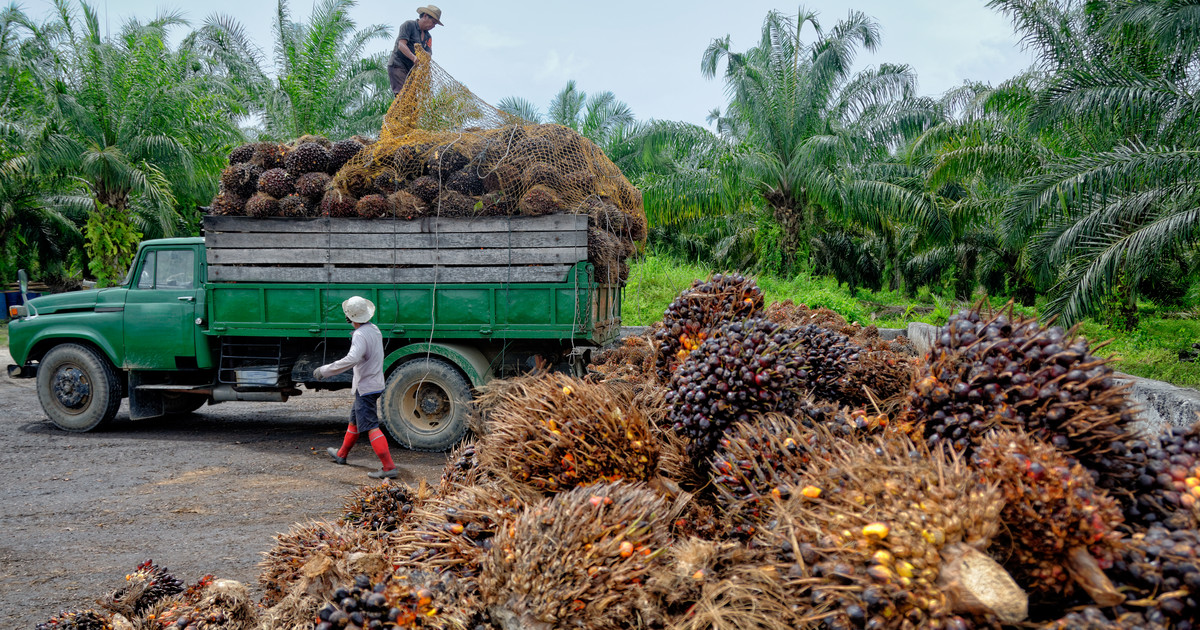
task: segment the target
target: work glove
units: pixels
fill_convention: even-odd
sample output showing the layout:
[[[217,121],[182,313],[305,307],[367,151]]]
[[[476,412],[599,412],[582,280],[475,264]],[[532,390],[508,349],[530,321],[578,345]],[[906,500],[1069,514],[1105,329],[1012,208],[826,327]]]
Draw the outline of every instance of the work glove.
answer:
[[[326,377],[321,367],[316,367],[313,372],[313,378],[317,380],[322,380]]]

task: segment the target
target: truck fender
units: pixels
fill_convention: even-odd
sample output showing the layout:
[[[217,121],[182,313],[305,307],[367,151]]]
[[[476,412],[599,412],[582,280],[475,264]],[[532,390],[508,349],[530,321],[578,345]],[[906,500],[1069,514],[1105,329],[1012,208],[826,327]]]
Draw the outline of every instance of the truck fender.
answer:
[[[53,347],[62,343],[85,343],[96,348],[120,371],[122,362],[117,359],[116,349],[104,337],[84,328],[57,327],[46,331],[33,337],[27,346],[30,350],[25,360],[29,362],[34,356],[41,357]]]
[[[384,372],[388,374],[395,365],[417,355],[427,355],[445,359],[449,361],[463,372],[474,387],[479,387],[487,383],[492,377],[490,363],[481,351],[473,347],[459,344],[439,343],[415,343],[396,350],[384,359]]]

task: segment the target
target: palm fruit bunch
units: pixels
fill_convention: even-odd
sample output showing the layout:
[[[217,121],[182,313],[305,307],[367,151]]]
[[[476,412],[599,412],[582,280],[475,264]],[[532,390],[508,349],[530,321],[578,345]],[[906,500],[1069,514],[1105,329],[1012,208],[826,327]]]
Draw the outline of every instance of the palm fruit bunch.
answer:
[[[1135,440],[1127,444],[1130,457],[1135,459],[1138,474],[1135,501],[1127,508],[1127,514],[1132,521],[1145,524],[1163,522],[1173,529],[1191,528],[1200,530],[1200,423],[1189,428],[1172,427],[1165,433],[1147,441]]]
[[[264,170],[284,167],[286,158],[289,151],[287,146],[272,142],[260,142],[254,144],[254,150],[248,162],[259,167]]]
[[[799,342],[794,329],[784,329],[766,320],[753,318],[728,323],[718,328],[712,336],[704,339],[671,375],[666,402],[672,406],[667,417],[676,432],[689,439],[689,455],[696,469],[706,469],[710,457],[727,429],[736,422],[748,422],[754,414],[791,411],[798,404],[802,391],[800,363],[795,350]]]
[[[456,191],[444,189],[431,204],[430,210],[435,216],[450,217],[469,217],[474,215],[474,202],[468,197]]]
[[[403,188],[405,183],[402,178],[393,171],[388,170],[377,175],[373,180],[374,187],[384,195],[389,196],[399,191]]]
[[[436,178],[428,176],[422,176],[414,179],[409,185],[408,192],[416,197],[426,204],[430,204],[436,200],[440,191],[440,186]]]
[[[236,194],[221,190],[218,194],[212,201],[210,205],[210,213],[217,216],[238,216],[244,214],[247,199]]]
[[[326,216],[338,218],[352,217],[357,216],[357,199],[339,190],[334,189],[327,191],[322,200],[320,206],[322,216]]]
[[[1111,566],[1119,553],[1121,534],[1117,529],[1123,521],[1121,506],[1105,492],[1097,487],[1091,474],[1051,445],[1038,441],[1023,433],[999,431],[987,437],[976,449],[971,463],[986,478],[996,483],[1005,502],[1000,518],[1004,526],[992,542],[993,555],[1004,559],[1005,567],[1023,587],[1045,600],[1069,597],[1080,587],[1100,605],[1111,606],[1124,600],[1100,570]]]
[[[64,612],[52,617],[48,621],[35,625],[35,630],[113,630],[112,620],[107,614],[93,610],[82,610],[76,611]]]
[[[253,156],[256,147],[254,143],[249,143],[240,146],[232,151],[228,157],[228,161],[229,165],[249,162]]]
[[[307,173],[316,172],[327,172],[330,160],[330,153],[326,148],[315,142],[304,142],[299,144],[288,153],[285,160],[286,171],[295,177],[299,177]]]
[[[834,396],[842,403],[853,406],[863,405],[880,406],[886,409],[898,406],[903,402],[912,385],[918,362],[912,358],[901,355],[883,344],[877,344],[872,347],[861,347],[855,361],[851,362],[838,384],[839,392]]]
[[[375,484],[361,487],[352,492],[344,504],[342,520],[350,525],[374,531],[390,532],[398,529],[420,500],[405,486],[400,484]]]
[[[328,170],[331,174],[336,172],[357,155],[363,148],[363,144],[353,138],[350,138],[334,142],[329,148],[329,155]]]
[[[825,437],[827,454],[812,459],[793,484],[801,489],[786,498],[778,497],[750,544],[771,552],[774,567],[794,587],[793,600],[812,614],[825,614],[824,628],[947,628],[994,627],[998,622],[1017,623],[1027,615],[1026,596],[1001,567],[979,551],[994,537],[1004,499],[959,459],[937,449],[932,452],[894,431],[882,436],[850,441]]]
[[[712,459],[712,485],[720,507],[739,523],[734,533],[753,534],[754,524],[762,520],[775,500],[787,500],[796,492],[819,496],[819,488],[797,486],[797,481],[815,456],[820,457],[825,447],[820,442],[822,436],[833,435],[813,430],[815,426],[829,422],[825,416],[839,413],[835,407],[821,407],[804,401],[798,409],[789,414],[768,414],[734,424],[720,441],[720,445]]]
[[[296,194],[291,194],[279,199],[278,203],[279,207],[279,216],[286,217],[307,217],[312,213],[313,207],[306,197]]]
[[[861,331],[836,312],[824,307],[812,309],[803,304],[795,304],[790,298],[780,302],[773,302],[764,309],[763,317],[785,327],[799,327],[813,325],[849,336],[853,336]]]
[[[455,172],[466,166],[470,160],[462,151],[452,143],[451,144],[434,148],[428,155],[426,159],[426,168],[431,175],[443,182]]]
[[[1157,622],[1147,622],[1146,616],[1140,613],[1125,613],[1114,619],[1109,618],[1100,608],[1090,606],[1080,610],[1073,611],[1062,617],[1041,626],[1042,630],[1170,630],[1167,625]]]
[[[260,218],[278,216],[279,212],[279,203],[277,199],[264,193],[260,192],[249,199],[246,204],[245,210],[247,215]]]
[[[862,348],[844,335],[813,324],[793,329],[799,344],[796,350],[800,363],[798,375],[804,387],[810,391],[814,397],[824,400],[839,401],[847,388],[845,378],[850,368],[858,362]]]
[[[264,171],[261,167],[246,163],[240,163],[231,165],[223,170],[220,176],[221,190],[227,194],[245,198],[252,196],[257,190],[259,180]]]
[[[658,468],[658,448],[649,419],[610,388],[558,374],[547,374],[524,382],[524,387],[511,389],[489,412],[489,433],[483,437],[479,451],[480,464],[499,475],[540,492],[560,492],[581,485],[615,480],[648,481],[655,479]]]
[[[1135,534],[1127,540],[1128,543],[1107,574],[1128,598],[1125,603],[1110,610],[1115,617],[1139,615],[1148,623],[1183,630],[1200,627],[1200,532],[1193,528],[1173,530],[1159,525],[1153,525],[1146,531]]]
[[[1125,388],[1116,386],[1106,360],[1092,355],[1087,341],[1057,327],[1044,327],[1035,320],[1012,319],[1002,313],[986,319],[977,310],[955,314],[942,330],[909,396],[908,421],[923,426],[924,435],[930,443],[942,442],[959,451],[968,451],[993,428],[1019,429],[1054,445],[1113,483],[1131,475],[1124,445],[1132,437],[1129,429],[1135,416]]]
[[[452,451],[444,468],[440,482],[438,493],[443,495],[455,488],[477,485],[486,478],[486,473],[479,464],[476,442],[468,439],[462,442]]]
[[[402,576],[391,576],[374,583],[368,575],[355,576],[352,586],[340,588],[334,593],[332,600],[318,610],[315,630],[378,630],[388,628],[438,628],[445,627],[441,618],[443,610],[435,601],[438,596],[437,592],[420,584],[416,584]]]
[[[263,172],[258,181],[257,186],[258,191],[279,199],[293,193],[295,189],[295,177],[291,175],[284,169],[274,168]]]
[[[617,380],[645,385],[651,385],[657,382],[656,364],[658,349],[649,335],[630,335],[619,344],[608,348],[595,355],[588,368],[591,373],[588,378],[597,378],[602,381]]]
[[[329,583],[349,571],[353,553],[382,553],[382,542],[380,536],[365,529],[324,522],[312,522],[294,525],[288,532],[275,536],[275,546],[263,554],[264,558],[259,564],[260,570],[259,583],[264,592],[263,603],[268,606],[279,603],[289,592],[295,584],[306,578],[315,579],[316,572]],[[320,571],[315,571],[321,563],[329,564]]]
[[[388,542],[388,553],[393,567],[411,570],[435,570],[440,574],[450,574],[460,579],[476,578],[484,554],[491,549],[497,531],[502,524],[517,518],[526,502],[514,495],[506,495],[495,487],[472,486],[459,489],[447,495],[434,497],[416,509],[410,520],[402,529],[391,536]],[[524,499],[534,499],[533,495],[526,495]]]
[[[164,568],[154,564],[152,560],[146,560],[137,566],[134,571],[125,576],[125,585],[109,594],[101,603],[107,610],[130,617],[138,615],[160,600],[183,592],[184,584]]]
[[[324,196],[331,180],[330,176],[325,173],[308,173],[298,177],[295,184],[296,192],[312,201],[320,201]]]
[[[644,582],[665,560],[664,554],[671,541],[666,525],[671,519],[666,500],[644,485],[618,482],[595,484],[555,495],[526,509],[515,521],[503,525],[490,552],[485,556],[478,581],[481,600],[495,618],[512,620],[506,627],[584,627],[598,630],[627,628],[634,618],[647,627],[662,622],[662,608],[649,594]]]
[[[380,218],[391,214],[391,205],[385,196],[378,194],[369,194],[360,198],[356,205],[356,211],[358,215],[363,218]]]
[[[152,628],[167,630],[249,630],[258,626],[259,617],[258,608],[244,584],[231,580],[217,580],[208,574],[180,596],[165,600],[142,617],[153,622]]]
[[[716,274],[705,281],[695,280],[690,288],[680,293],[664,312],[662,327],[655,332],[655,339],[660,346],[657,364],[660,379],[667,381],[676,367],[723,323],[752,316],[763,308],[764,300],[762,292],[753,280],[737,274]]]

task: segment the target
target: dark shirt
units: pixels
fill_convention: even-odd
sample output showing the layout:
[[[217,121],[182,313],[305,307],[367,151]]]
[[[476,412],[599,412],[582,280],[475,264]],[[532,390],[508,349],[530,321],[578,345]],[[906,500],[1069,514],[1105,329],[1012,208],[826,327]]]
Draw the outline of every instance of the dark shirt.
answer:
[[[415,54],[417,45],[422,46],[427,54],[431,54],[432,38],[429,31],[421,30],[418,24],[418,20],[412,20],[402,23],[393,50],[389,65],[401,67],[409,71],[414,63],[406,57],[396,48],[401,40],[405,40],[409,50]]]

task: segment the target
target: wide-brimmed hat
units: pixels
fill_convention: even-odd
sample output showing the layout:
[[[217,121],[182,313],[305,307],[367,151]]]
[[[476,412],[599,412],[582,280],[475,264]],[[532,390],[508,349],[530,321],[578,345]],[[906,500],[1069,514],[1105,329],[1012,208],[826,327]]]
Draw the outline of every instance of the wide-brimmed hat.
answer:
[[[342,302],[342,307],[346,317],[355,323],[366,323],[373,317],[375,310],[375,306],[371,301],[359,296],[353,296]]]
[[[417,9],[418,15],[428,14],[438,25],[445,25],[440,21],[441,13],[441,9],[434,5],[428,5]]]

